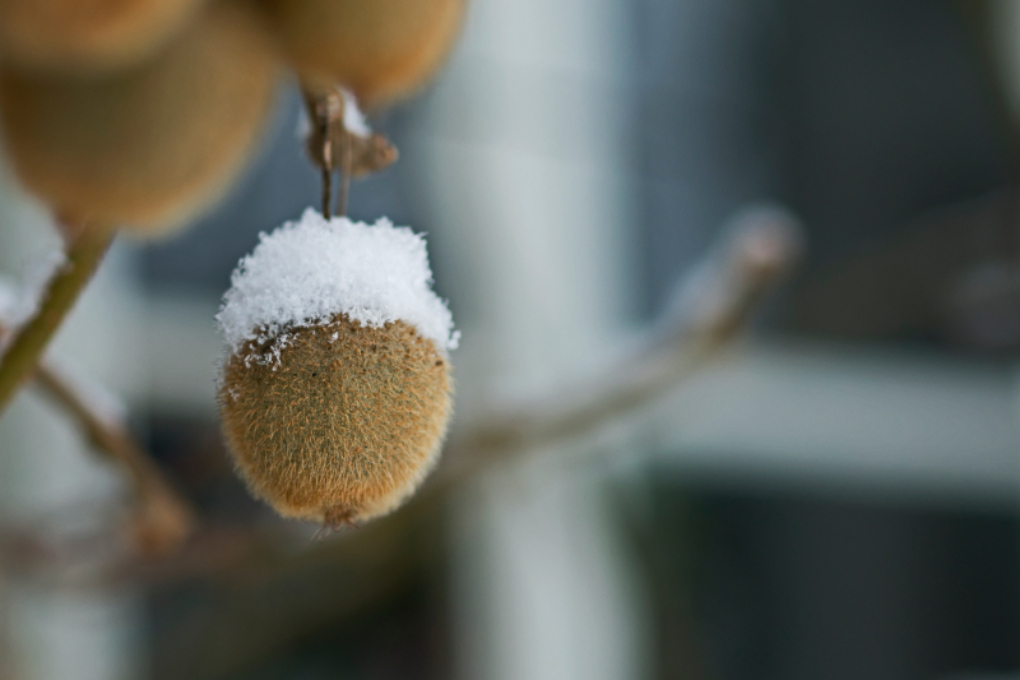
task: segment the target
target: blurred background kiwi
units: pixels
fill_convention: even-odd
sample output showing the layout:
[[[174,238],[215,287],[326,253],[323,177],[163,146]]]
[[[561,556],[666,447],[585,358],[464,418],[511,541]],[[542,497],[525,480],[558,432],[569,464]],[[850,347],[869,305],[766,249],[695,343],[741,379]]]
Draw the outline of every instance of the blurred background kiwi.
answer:
[[[25,69],[16,64],[0,61],[0,116],[6,152],[22,184],[66,219],[126,228],[137,232],[154,233],[185,224],[223,194],[258,145],[270,115],[281,71],[274,45],[260,19],[250,7],[240,2],[218,2],[205,7],[161,48],[143,60],[110,72],[82,74]]]

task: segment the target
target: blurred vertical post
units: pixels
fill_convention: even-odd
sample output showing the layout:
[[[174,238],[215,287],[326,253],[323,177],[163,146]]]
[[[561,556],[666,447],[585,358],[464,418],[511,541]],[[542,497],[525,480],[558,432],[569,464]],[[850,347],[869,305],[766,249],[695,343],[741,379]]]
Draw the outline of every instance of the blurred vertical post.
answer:
[[[996,71],[995,75],[1001,80],[1001,90],[1004,94],[1014,128],[1020,112],[1020,36],[1017,32],[1020,28],[1020,3],[1016,0],[993,0],[987,4],[987,29],[991,44],[991,56],[995,63]]]
[[[628,4],[609,0],[472,0],[463,42],[440,83],[424,104],[421,128],[404,146],[402,157],[426,183],[421,189],[431,212],[431,249],[444,286],[456,293],[451,302],[464,338],[456,354],[459,418],[470,420],[477,405],[542,391],[596,366],[622,331],[632,294],[629,226],[633,223],[629,130],[632,114]],[[642,610],[628,555],[613,523],[604,466],[571,466],[566,460],[575,444],[567,444],[481,479],[455,503],[452,581],[458,678],[629,680],[647,675]]]
[[[6,656],[0,668],[17,680],[118,680],[144,676],[144,621],[139,594],[132,590],[92,591],[48,585],[31,573],[3,579],[0,632],[8,637],[0,645],[0,652]],[[81,434],[60,410],[29,388],[21,392],[0,421],[0,524],[28,529],[45,544],[96,530],[96,523],[114,521],[115,517],[90,511],[108,505],[121,491],[122,479],[89,450]],[[77,305],[53,343],[53,351],[74,363],[74,372],[119,390],[127,388],[140,393],[143,384],[131,308],[125,305],[131,298],[129,256],[117,248]],[[9,175],[0,176],[0,274],[21,280],[34,278],[32,263],[62,246],[49,216],[15,189]]]
[[[1009,110],[1002,112],[1007,115],[1011,133],[1010,137],[1013,142],[1014,162],[1017,151],[1018,129],[1020,125],[1020,0],[992,0],[987,6],[986,28],[991,41],[991,56],[994,61],[996,69],[995,75],[1000,79],[1000,91],[1004,93],[1005,105]],[[1017,230],[1015,213],[1012,230]],[[1013,262],[1015,268],[1019,263]],[[1018,173],[1015,166],[1013,172]],[[1014,183],[1018,179],[1014,176]],[[1014,198],[1014,211],[1016,206]]]

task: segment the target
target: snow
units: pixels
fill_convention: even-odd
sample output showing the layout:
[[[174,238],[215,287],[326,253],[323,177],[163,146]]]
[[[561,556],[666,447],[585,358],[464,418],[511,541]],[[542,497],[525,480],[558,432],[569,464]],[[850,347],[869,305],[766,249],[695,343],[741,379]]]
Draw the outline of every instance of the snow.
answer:
[[[312,126],[308,110],[303,108],[299,113],[296,121],[294,133],[297,139],[303,142],[307,140],[310,136],[312,131]]]
[[[0,276],[0,324],[8,328],[20,326],[35,314],[44,290],[57,269],[66,263],[66,257],[61,250],[52,250],[41,254],[31,261],[24,274],[24,280],[21,284],[10,278]]]
[[[288,222],[268,235],[263,233],[255,250],[240,261],[231,278],[231,287],[224,295],[222,307],[216,318],[223,336],[233,353],[246,342],[273,340],[276,359],[288,343],[287,329],[324,324],[340,313],[373,328],[401,319],[416,328],[422,336],[432,340],[442,353],[456,348],[460,334],[454,331],[452,317],[446,303],[431,290],[432,278],[424,238],[405,227],[396,227],[385,217],[370,225],[338,216],[328,221],[310,207],[297,222]]]
[[[371,135],[371,130],[363,114],[359,108],[354,94],[346,88],[341,88],[341,93],[344,100],[344,125],[347,131],[361,137],[367,137]]]
[[[60,251],[55,251],[31,268],[25,285],[20,287],[15,280],[0,275],[0,326],[6,332],[18,327],[35,314],[41,293],[52,272],[66,260]],[[122,427],[126,421],[128,411],[123,401],[117,396],[98,383],[87,381],[72,367],[49,354],[46,360],[47,367],[87,406],[92,414],[107,424]]]

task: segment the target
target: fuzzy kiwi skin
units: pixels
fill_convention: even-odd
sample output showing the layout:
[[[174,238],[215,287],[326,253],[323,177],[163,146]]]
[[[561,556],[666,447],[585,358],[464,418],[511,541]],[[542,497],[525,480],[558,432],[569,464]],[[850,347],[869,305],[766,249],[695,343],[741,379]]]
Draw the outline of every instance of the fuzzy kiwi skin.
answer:
[[[24,68],[75,73],[91,72],[125,67],[138,62],[153,54],[191,19],[206,0],[0,0],[0,56]]]
[[[364,326],[342,315],[325,325],[292,329],[276,363],[272,357],[273,347],[250,342],[227,359],[219,395],[225,437],[238,469],[255,495],[269,502],[281,515],[315,521],[333,527],[364,521],[393,510],[412,493],[437,460],[452,408],[450,365],[431,340],[425,339],[411,326],[400,320],[380,327]]]
[[[215,2],[160,52],[142,64],[115,73],[86,77],[25,71],[8,64],[0,64],[0,119],[7,153],[22,184],[68,220],[118,226],[139,233],[156,234],[187,222],[221,195],[248,158],[269,116],[280,71],[279,55],[257,12],[240,3]]]
[[[410,94],[422,86],[440,67],[453,46],[464,17],[467,0],[261,0],[282,43],[283,49],[304,81],[322,84],[339,83],[353,91],[362,106],[368,109],[378,108]]]

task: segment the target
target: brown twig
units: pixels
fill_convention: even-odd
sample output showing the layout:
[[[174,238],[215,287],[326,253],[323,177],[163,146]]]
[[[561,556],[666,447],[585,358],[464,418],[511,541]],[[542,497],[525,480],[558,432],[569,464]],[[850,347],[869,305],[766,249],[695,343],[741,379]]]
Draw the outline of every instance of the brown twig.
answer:
[[[93,445],[123,467],[131,479],[136,496],[136,513],[133,519],[133,530],[144,553],[148,555],[160,555],[173,551],[187,538],[194,528],[196,516],[189,503],[175,491],[149,456],[121,423],[114,422],[93,410],[78,390],[53,367],[43,363],[37,369],[36,380],[45,393],[71,414]]]
[[[49,341],[99,265],[115,235],[112,229],[81,228],[67,228],[68,247],[67,261],[50,281],[37,313],[24,325],[16,329],[7,350],[0,359],[0,411],[21,384],[33,375],[45,392],[68,411],[80,425],[92,443],[124,467],[132,479],[138,498],[138,513],[135,518],[135,530],[144,551],[150,554],[165,552],[179,544],[190,531],[195,517],[188,506],[163,479],[159,470],[121,424],[112,422],[91,408],[88,401],[57,370],[39,359]],[[0,325],[0,337],[6,333]]]
[[[47,345],[100,263],[115,235],[113,230],[89,228],[80,230],[68,240],[67,261],[51,279],[37,312],[26,324],[20,327],[0,359],[0,414],[19,388],[31,374]]]
[[[312,121],[311,134],[307,142],[307,148],[311,161],[321,170],[323,193],[323,215],[328,218],[332,213],[332,176],[334,171],[339,171],[340,181],[336,214],[342,216],[346,214],[351,180],[382,171],[394,163],[398,157],[397,149],[384,136],[362,130],[354,131],[347,129],[345,121],[346,107],[350,104],[336,87],[324,87],[306,83],[303,88],[306,109]]]
[[[344,142],[342,152],[342,162],[340,170],[340,193],[338,203],[337,214],[340,216],[345,216],[347,212],[347,207],[349,191],[352,174],[353,148],[353,135],[347,133],[344,137]]]
[[[328,219],[332,216],[332,175],[335,168],[335,146],[337,141],[342,139],[342,135],[337,133],[343,129],[344,103],[340,92],[333,88],[326,89],[305,85],[303,91],[307,112],[312,121],[313,133],[309,139],[309,151],[315,164],[320,168],[322,184],[322,215]]]
[[[322,193],[322,215],[327,219],[332,218],[332,171],[326,168],[321,169]]]
[[[624,359],[587,383],[515,409],[502,409],[479,420],[479,424],[460,434],[455,433],[445,450],[446,465],[436,475],[435,485],[445,487],[456,483],[493,461],[589,431],[652,400],[703,366],[708,358],[725,346],[743,327],[779,278],[789,272],[800,253],[800,236],[794,224],[773,213],[763,212],[734,232],[716,255],[705,262],[680,296],[689,302],[681,317],[644,350]]]
[[[322,181],[322,214],[328,220],[332,214],[332,173],[333,169],[332,160],[332,143],[330,107],[330,99],[322,96],[315,104],[315,116],[322,142],[322,165],[321,169]]]
[[[105,453],[114,461],[123,466],[131,479],[137,498],[137,510],[133,522],[133,528],[143,552],[148,555],[165,554],[180,545],[192,531],[195,521],[195,514],[188,503],[165,481],[161,472],[123,424],[112,420],[91,407],[87,398],[53,366],[42,360],[34,371],[35,381],[44,393],[69,413],[96,449]],[[0,324],[0,339],[7,330]]]

